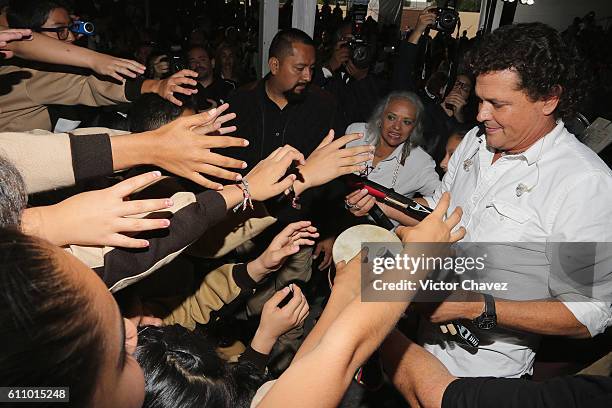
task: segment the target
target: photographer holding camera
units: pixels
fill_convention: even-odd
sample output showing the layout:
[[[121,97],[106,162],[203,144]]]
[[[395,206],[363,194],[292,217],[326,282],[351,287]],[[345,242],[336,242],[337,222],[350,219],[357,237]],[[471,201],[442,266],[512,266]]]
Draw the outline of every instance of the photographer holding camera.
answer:
[[[420,73],[419,56],[429,45],[429,30],[433,29],[444,35],[452,33],[455,29],[458,22],[458,15],[453,5],[450,1],[442,9],[435,6],[424,9],[419,16],[415,28],[406,39],[400,43],[397,60],[392,77],[392,88],[396,90],[416,92],[421,98],[426,110],[423,133],[425,140],[425,149],[434,159],[439,164],[444,157],[446,140],[451,130],[464,123],[471,124],[476,119],[464,109],[473,90],[473,81],[470,76],[460,73],[456,77],[454,82],[449,82],[446,72],[435,72],[422,87],[417,85],[416,80]],[[452,88],[446,96],[439,91],[443,82],[448,82],[445,89]],[[437,86],[432,84],[438,80]]]
[[[341,24],[336,31],[331,55],[316,72],[314,77],[313,82],[333,94],[344,111],[345,123],[366,122],[377,103],[389,91],[388,82],[370,73],[370,66],[374,58],[375,53],[368,36],[365,18],[368,3],[353,5],[352,20]]]

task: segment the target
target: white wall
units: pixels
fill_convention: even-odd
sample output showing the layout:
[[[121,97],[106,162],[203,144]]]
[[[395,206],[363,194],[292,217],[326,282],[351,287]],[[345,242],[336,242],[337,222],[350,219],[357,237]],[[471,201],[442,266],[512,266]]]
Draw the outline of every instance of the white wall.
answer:
[[[534,0],[535,4],[530,6],[519,4],[516,11],[514,21],[515,23],[524,22],[534,22],[538,21],[548,24],[561,31],[565,30],[572,22],[575,16],[582,17],[590,11],[595,11],[598,23],[606,26],[605,21],[599,21],[604,17],[612,16],[612,0]]]

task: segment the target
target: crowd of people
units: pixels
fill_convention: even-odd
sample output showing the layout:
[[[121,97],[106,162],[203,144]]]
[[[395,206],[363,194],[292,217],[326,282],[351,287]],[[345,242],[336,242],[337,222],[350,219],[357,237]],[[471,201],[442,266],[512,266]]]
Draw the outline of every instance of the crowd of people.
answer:
[[[562,33],[542,23],[509,24],[467,40],[441,30],[431,38],[438,14],[435,7],[423,9],[413,30],[402,39],[398,31],[369,19],[356,27],[354,15],[326,2],[317,10],[314,37],[291,26],[290,0],[279,10],[279,30],[269,45],[268,74],[258,79],[255,71],[259,2],[150,2],[147,12],[132,1],[67,3],[63,0],[0,0],[0,383],[1,387],[69,387],[69,407],[338,407],[352,383],[374,393],[385,383],[397,390],[405,407],[608,407],[612,402],[612,268],[612,205],[612,170],[570,130],[575,117],[612,117],[609,105],[592,102],[612,92],[604,78],[612,67],[609,54],[595,52],[612,34],[612,27],[602,28],[591,12]],[[491,242],[511,263],[491,263],[484,280],[515,283],[513,292],[459,290],[425,302],[413,291],[387,302],[364,302],[372,288],[373,255],[364,249],[347,262],[332,259],[335,239],[352,225],[379,224],[382,218],[403,244],[403,256],[439,255],[441,245]],[[393,201],[350,183],[356,178],[379,185],[429,214],[420,221]],[[415,283],[439,274],[423,263],[403,279]],[[456,328],[480,340],[475,344],[458,341]],[[85,33],[76,21],[94,21],[97,34]],[[367,59],[355,53],[355,38],[367,44]],[[557,275],[559,262],[568,273],[560,290]]]

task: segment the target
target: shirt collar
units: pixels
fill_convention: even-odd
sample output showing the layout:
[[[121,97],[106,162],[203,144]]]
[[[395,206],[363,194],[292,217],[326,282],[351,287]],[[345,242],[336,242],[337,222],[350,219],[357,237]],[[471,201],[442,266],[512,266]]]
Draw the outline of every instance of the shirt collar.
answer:
[[[548,151],[555,143],[560,134],[562,133],[565,127],[563,120],[557,120],[556,126],[548,133],[539,139],[525,151],[521,153],[513,155],[503,155],[504,157],[511,158],[524,158],[528,165],[531,165],[540,160],[544,152]],[[487,149],[486,138],[484,134],[479,136],[480,142],[477,149],[482,148]]]
[[[528,164],[531,165],[535,163],[540,160],[543,154],[547,151],[554,145],[556,140],[563,131],[565,126],[562,120],[558,120],[555,128],[541,138],[524,152],[520,155],[524,157]]]
[[[397,146],[391,154],[381,161],[382,162],[396,160],[394,161],[400,162],[403,148],[406,142],[404,142]]]

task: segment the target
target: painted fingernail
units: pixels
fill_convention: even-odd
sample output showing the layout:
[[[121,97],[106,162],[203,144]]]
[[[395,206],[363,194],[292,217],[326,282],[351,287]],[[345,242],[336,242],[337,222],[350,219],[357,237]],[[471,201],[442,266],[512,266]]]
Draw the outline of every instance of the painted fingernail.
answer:
[[[158,177],[162,176],[161,175],[161,172],[159,171],[154,171],[152,172],[153,176]]]
[[[162,221],[161,223],[163,227],[168,227],[170,225],[170,221],[168,220],[160,220]]]
[[[143,241],[145,242],[141,242],[143,243],[141,244],[143,248],[149,247],[149,242],[147,241]]]
[[[242,180],[242,176],[238,174],[235,178],[236,181],[240,181]]]
[[[249,145],[249,141],[245,139],[243,143],[244,146],[248,146]]]
[[[285,287],[282,289],[283,293],[287,294],[288,292],[289,294],[290,288],[288,285],[287,287]]]
[[[170,207],[174,205],[173,200],[169,199],[165,200],[165,205],[168,207]]]
[[[242,169],[244,169],[249,166],[248,165],[246,162],[243,162],[241,166]]]

